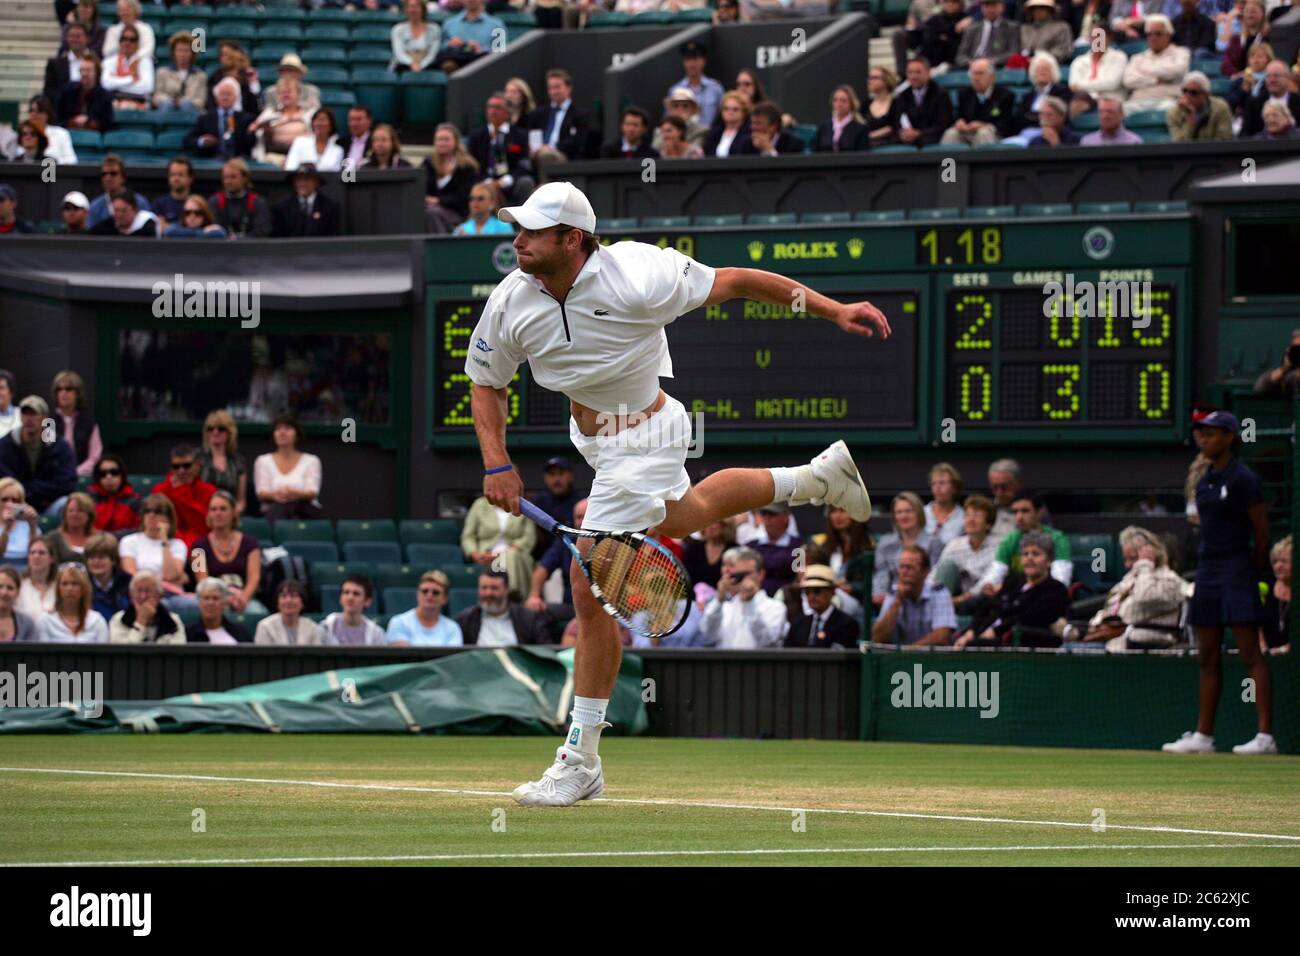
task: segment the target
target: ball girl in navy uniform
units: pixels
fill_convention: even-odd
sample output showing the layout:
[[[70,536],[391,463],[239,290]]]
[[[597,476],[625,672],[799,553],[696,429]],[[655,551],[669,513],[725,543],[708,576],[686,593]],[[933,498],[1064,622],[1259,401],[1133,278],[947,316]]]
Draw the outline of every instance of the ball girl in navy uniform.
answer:
[[[1225,628],[1232,630],[1245,669],[1254,682],[1259,733],[1250,741],[1232,748],[1235,754],[1277,754],[1277,747],[1271,732],[1272,687],[1266,659],[1259,649],[1259,630],[1265,616],[1258,581],[1269,579],[1269,529],[1261,485],[1256,475],[1233,455],[1240,442],[1238,421],[1231,413],[1216,410],[1195,421],[1192,434],[1202,454],[1212,462],[1197,484],[1195,500],[1202,533],[1190,617],[1196,636],[1200,667],[1200,709],[1197,729],[1162,747],[1170,753],[1214,753],[1213,727],[1223,682],[1221,650]]]

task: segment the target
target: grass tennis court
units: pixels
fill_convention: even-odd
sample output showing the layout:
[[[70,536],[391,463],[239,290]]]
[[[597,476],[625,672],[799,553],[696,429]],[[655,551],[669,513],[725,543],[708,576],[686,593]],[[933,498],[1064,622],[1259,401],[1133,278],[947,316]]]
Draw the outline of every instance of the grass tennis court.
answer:
[[[1061,865],[1135,866],[1300,865],[1300,758],[1178,757],[1144,752],[836,742],[609,738],[601,742],[607,782],[605,798],[570,809],[524,809],[509,800],[509,791],[549,765],[552,741],[525,737],[201,736],[7,737],[0,747],[0,863],[281,862],[510,865]],[[195,809],[204,811],[206,832],[192,832]],[[1094,810],[1105,811],[1105,831],[1093,830]],[[30,768],[101,773],[30,772]]]

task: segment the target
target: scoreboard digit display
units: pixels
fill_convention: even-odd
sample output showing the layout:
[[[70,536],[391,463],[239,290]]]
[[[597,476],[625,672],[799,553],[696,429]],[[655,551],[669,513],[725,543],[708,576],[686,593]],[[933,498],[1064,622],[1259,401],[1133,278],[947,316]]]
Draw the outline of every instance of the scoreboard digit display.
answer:
[[[1003,285],[992,275],[987,286],[947,288],[943,295],[943,414],[962,428],[985,429],[1002,427],[1051,426],[1044,436],[1093,428],[1173,427],[1180,413],[1177,327],[1178,287],[1174,281],[1122,281],[1099,278],[1103,273],[1073,273],[1031,286]]]
[[[666,328],[675,376],[662,385],[707,427],[722,430],[916,429],[918,422],[918,295],[913,289],[824,293],[839,301],[871,300],[891,317],[895,332],[888,340],[848,335],[827,320],[788,307],[736,300],[687,312]],[[481,300],[442,300],[436,308],[437,371],[434,416],[436,430],[472,430],[470,410],[471,382],[463,369],[470,336],[482,310]],[[525,363],[509,389],[508,425],[515,430],[567,428],[568,400],[533,383]]]

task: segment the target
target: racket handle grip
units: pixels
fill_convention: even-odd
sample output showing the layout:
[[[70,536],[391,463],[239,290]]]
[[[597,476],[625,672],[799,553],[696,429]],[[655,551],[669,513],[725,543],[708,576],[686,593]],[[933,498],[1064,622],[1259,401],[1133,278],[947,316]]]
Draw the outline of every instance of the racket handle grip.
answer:
[[[553,533],[559,522],[544,512],[530,501],[521,497],[519,503],[521,513],[549,532]]]

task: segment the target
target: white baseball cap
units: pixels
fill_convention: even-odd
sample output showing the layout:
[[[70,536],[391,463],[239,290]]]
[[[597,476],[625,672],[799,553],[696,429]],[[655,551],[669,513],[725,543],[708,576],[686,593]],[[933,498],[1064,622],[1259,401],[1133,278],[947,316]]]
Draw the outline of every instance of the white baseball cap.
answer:
[[[89,209],[90,203],[85,194],[79,191],[73,191],[66,194],[63,198],[63,205],[71,204],[82,209]]]
[[[596,228],[596,217],[589,201],[582,191],[569,182],[551,182],[537,188],[521,206],[505,207],[498,212],[498,216],[502,221],[516,223],[526,229],[539,230],[565,224],[593,234]]]

